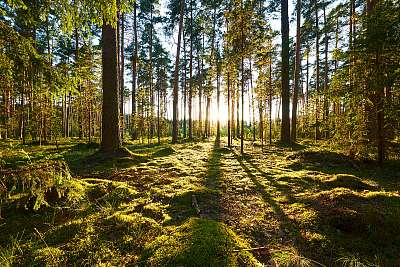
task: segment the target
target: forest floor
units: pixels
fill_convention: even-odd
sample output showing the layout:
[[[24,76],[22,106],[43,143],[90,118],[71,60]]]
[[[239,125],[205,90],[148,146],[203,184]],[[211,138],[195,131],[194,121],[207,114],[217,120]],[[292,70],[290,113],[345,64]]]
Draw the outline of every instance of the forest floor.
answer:
[[[133,153],[131,157],[109,159],[96,155],[97,145],[80,143],[38,146],[23,146],[13,142],[0,143],[0,245],[0,266],[104,265],[109,266],[278,266],[400,266],[400,162],[391,162],[382,170],[370,164],[354,161],[323,143],[317,145],[305,142],[295,146],[266,145],[262,151],[260,146],[246,142],[245,153],[241,156],[239,147],[227,148],[226,143],[209,142],[151,145],[127,143],[126,147]]]

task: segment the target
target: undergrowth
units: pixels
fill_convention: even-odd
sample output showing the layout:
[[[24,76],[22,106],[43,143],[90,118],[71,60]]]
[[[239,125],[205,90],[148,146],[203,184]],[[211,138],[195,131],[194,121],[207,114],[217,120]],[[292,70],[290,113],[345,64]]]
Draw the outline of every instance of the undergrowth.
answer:
[[[1,144],[0,173],[0,266],[35,266],[78,265],[101,266],[257,266],[263,264],[270,266],[395,266],[400,264],[400,229],[399,164],[390,161],[383,171],[360,161],[354,161],[338,151],[333,151],[322,143],[317,146],[307,142],[294,147],[276,145],[264,147],[246,145],[245,154],[241,155],[236,147],[227,148],[225,143],[204,142],[169,145],[126,143],[130,153],[122,157],[103,158],[97,154],[98,144],[61,143],[58,148],[51,146],[23,146],[10,142]]]

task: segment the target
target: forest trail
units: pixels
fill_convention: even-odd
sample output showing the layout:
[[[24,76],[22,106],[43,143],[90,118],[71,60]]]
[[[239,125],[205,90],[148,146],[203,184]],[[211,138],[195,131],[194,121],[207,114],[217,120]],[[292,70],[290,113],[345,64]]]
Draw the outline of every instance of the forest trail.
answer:
[[[31,147],[4,147],[6,168],[18,169],[25,164],[39,166],[61,161],[69,166],[72,178],[60,186],[65,197],[60,200],[50,198],[51,194],[43,193],[49,207],[42,206],[38,211],[21,212],[21,204],[25,200],[15,197],[9,208],[2,211],[4,219],[0,224],[0,244],[15,244],[1,247],[1,253],[12,253],[19,264],[51,264],[57,262],[97,265],[103,263],[113,265],[178,266],[256,266],[262,264],[274,266],[288,261],[312,265],[316,262],[330,266],[337,264],[340,260],[352,259],[356,250],[366,257],[378,241],[395,263],[399,247],[385,241],[380,237],[399,236],[397,224],[400,213],[400,201],[398,179],[399,168],[395,166],[384,172],[360,163],[362,170],[356,169],[345,155],[330,150],[322,144],[318,146],[308,143],[291,147],[275,145],[265,147],[263,151],[257,144],[246,143],[244,154],[240,154],[240,147],[229,148],[223,143],[207,142],[166,145],[126,143],[132,153],[131,157],[107,159],[92,157],[98,147],[84,144],[61,145],[59,153],[53,146]],[[37,175],[42,180],[50,174],[39,168]],[[42,188],[51,183],[47,180]],[[348,256],[341,255],[344,250]]]

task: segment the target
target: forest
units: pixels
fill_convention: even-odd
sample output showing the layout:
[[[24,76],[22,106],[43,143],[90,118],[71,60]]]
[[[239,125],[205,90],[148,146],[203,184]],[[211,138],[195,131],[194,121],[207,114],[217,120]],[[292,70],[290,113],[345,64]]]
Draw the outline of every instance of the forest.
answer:
[[[400,2],[395,0],[8,0],[0,0],[0,266],[346,266],[351,267],[400,266]]]

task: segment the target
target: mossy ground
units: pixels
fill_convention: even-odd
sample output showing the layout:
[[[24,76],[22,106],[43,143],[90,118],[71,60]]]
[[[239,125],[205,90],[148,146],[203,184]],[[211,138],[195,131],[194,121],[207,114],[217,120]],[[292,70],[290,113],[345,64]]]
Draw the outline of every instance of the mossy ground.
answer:
[[[268,266],[311,266],[321,264],[328,266],[398,266],[400,251],[400,162],[389,162],[385,169],[354,161],[322,144],[306,144],[290,147],[276,145],[265,146],[263,152],[257,144],[246,143],[245,154],[241,155],[237,147],[230,149],[223,143],[210,142],[152,145],[126,143],[126,147],[132,152],[132,156],[112,159],[96,157],[97,144],[61,143],[58,149],[54,146],[24,146],[11,142],[0,144],[0,166],[4,174],[9,170],[17,170],[22,166],[34,166],[45,162],[62,161],[67,163],[72,175],[67,192],[62,199],[51,202],[36,211],[12,205],[18,197],[11,194],[1,210],[0,229],[0,266],[41,265],[172,266],[256,266],[264,264]]]

